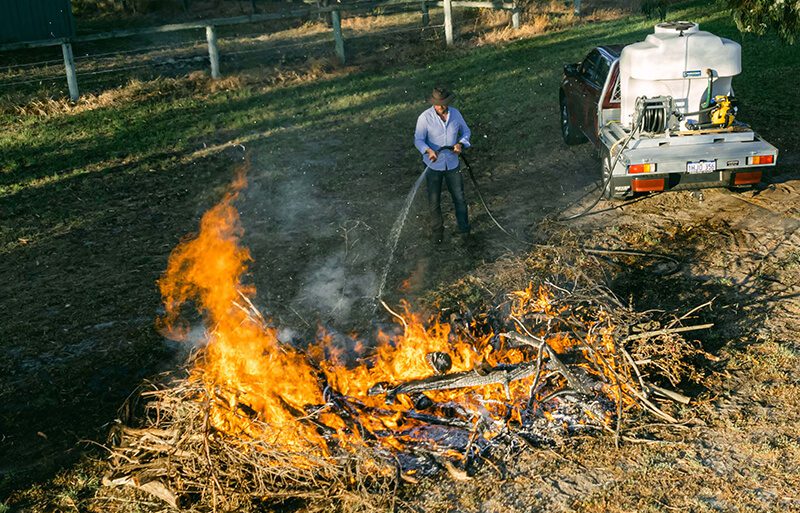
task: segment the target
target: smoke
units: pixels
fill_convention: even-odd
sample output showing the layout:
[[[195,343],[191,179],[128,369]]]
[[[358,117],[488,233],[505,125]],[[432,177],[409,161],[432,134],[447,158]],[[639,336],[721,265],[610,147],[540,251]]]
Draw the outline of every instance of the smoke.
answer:
[[[285,322],[290,320],[299,328],[301,323],[311,329],[321,322],[340,329],[349,329],[362,324],[371,314],[372,298],[376,295],[377,273],[386,258],[383,253],[385,230],[379,223],[390,222],[394,209],[342,183],[334,161],[322,159],[308,159],[289,169],[287,161],[258,164],[255,157],[249,176],[249,185],[237,203],[245,230],[243,242],[250,250],[254,260],[250,267],[252,278],[258,290],[257,300],[264,312],[277,314]]]
[[[189,330],[184,341],[191,345],[191,347],[198,349],[206,346],[209,339],[209,334],[207,328],[201,324],[193,325]]]
[[[291,328],[285,327],[280,327],[277,332],[277,338],[281,343],[288,344],[293,344],[301,338],[299,333]]]
[[[341,323],[350,319],[356,305],[362,306],[368,304],[375,294],[376,280],[376,273],[367,269],[357,269],[354,265],[349,265],[346,259],[347,255],[343,252],[321,259],[310,266],[301,291],[298,297],[299,302],[308,309],[316,309],[320,315]]]

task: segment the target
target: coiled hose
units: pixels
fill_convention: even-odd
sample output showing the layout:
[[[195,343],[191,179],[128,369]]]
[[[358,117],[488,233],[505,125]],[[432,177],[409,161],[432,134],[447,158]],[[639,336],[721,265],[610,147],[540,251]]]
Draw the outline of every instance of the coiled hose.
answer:
[[[652,133],[657,133],[664,132],[666,129],[667,117],[666,108],[657,108],[647,109],[643,109],[642,130],[643,132]]]

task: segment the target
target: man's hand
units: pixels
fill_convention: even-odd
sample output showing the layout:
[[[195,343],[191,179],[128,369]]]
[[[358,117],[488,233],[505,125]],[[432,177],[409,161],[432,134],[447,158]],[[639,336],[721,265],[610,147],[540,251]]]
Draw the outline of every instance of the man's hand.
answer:
[[[432,162],[436,162],[436,161],[438,157],[437,153],[433,150],[429,148],[426,150],[429,160]]]
[[[453,148],[453,152],[458,155],[461,153],[463,148],[461,143],[456,143]]]

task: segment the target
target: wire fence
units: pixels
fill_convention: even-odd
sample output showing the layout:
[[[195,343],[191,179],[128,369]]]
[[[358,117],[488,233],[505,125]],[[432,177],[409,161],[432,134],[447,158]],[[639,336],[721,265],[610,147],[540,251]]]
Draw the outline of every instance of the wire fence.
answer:
[[[90,59],[95,60],[107,58],[116,58],[120,56],[134,54],[177,49],[193,43],[190,41],[174,44],[155,46],[110,52],[80,55],[75,57],[75,61]],[[205,40],[201,39],[196,39],[193,44],[195,45],[205,45]]]
[[[117,72],[121,74],[128,71],[167,66],[176,66],[182,63],[193,62],[201,63],[208,59],[204,48],[199,46],[198,41],[192,41],[180,44],[156,46],[125,51],[94,54],[85,54],[75,58],[76,72],[77,77],[86,77]],[[17,66],[13,68],[14,71],[22,69],[22,72],[10,72],[4,66],[0,72],[0,90],[22,85],[34,84],[51,81],[65,81],[63,69],[63,60],[58,60],[57,65],[49,61],[34,63],[27,67]],[[165,52],[169,52],[167,57],[156,55]],[[185,56],[187,51],[194,51],[193,55]]]
[[[188,66],[203,70],[208,64],[209,58],[206,39],[192,38],[178,43],[158,44],[114,51],[82,52],[74,57],[76,75],[81,81],[82,86],[107,84],[106,76],[119,75],[117,82],[123,82],[144,71],[159,75],[180,74]],[[317,33],[297,35],[261,31],[238,35],[220,40],[220,53],[223,67],[240,69],[247,66],[247,62],[240,62],[242,57],[272,57],[261,62],[282,62],[294,52],[304,57],[333,55],[333,41],[329,32],[321,30]],[[0,95],[18,87],[65,82],[63,59],[47,59],[33,62],[13,64],[0,67]],[[445,24],[410,24],[406,20],[406,26],[376,31],[345,29],[345,41],[352,42],[372,38],[383,40],[404,34],[428,34],[427,42],[434,42],[440,39],[433,32],[443,28]],[[298,41],[285,42],[287,37]]]
[[[53,93],[69,83],[70,97],[75,101],[78,96],[78,80],[82,90],[91,92],[125,83],[134,78],[144,79],[162,76],[178,76],[210,67],[212,78],[219,78],[222,73],[269,67],[276,70],[282,66],[299,64],[312,58],[337,57],[340,62],[345,62],[345,47],[354,59],[370,59],[395,44],[451,44],[453,35],[451,5],[500,9],[511,12],[514,26],[519,27],[519,11],[514,3],[501,3],[473,0],[392,0],[388,3],[374,4],[375,0],[354,0],[347,5],[352,9],[354,5],[362,11],[346,11],[351,15],[343,24],[338,6],[315,11],[319,21],[308,23],[309,10],[265,15],[257,19],[226,18],[137,29],[121,29],[113,32],[80,36],[71,41],[55,42],[62,45],[63,59],[48,58],[42,54],[57,47],[43,48],[28,54],[39,56],[32,61],[0,66],[0,97],[10,93],[35,96],[38,91]],[[247,25],[265,28],[240,34],[239,30]],[[268,30],[278,18],[283,20],[280,31]],[[431,24],[434,8],[439,21],[443,18],[443,23]],[[206,38],[198,38],[196,32],[205,28]],[[215,25],[223,27],[219,37]],[[373,10],[366,12],[358,4]],[[35,42],[30,47],[45,45]]]

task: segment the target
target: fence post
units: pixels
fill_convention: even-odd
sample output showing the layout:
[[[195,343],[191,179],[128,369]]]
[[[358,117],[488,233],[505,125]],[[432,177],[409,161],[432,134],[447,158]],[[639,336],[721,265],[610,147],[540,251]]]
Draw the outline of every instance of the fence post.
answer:
[[[421,4],[422,18],[422,25],[424,26],[428,26],[430,22],[430,19],[428,6],[426,0],[422,0]]]
[[[512,25],[514,29],[520,29],[520,24],[521,10],[516,2],[514,2],[512,12]]]
[[[206,34],[211,70],[212,79],[220,79],[219,54],[217,44],[217,38],[216,31],[214,26],[208,25],[210,26],[206,26]]]
[[[451,0],[444,0],[444,19],[445,31],[446,45],[451,46],[454,40],[453,29],[452,6]]]
[[[582,15],[581,14],[581,0],[574,0],[574,14],[578,16]]]
[[[331,12],[331,19],[335,43],[335,51],[341,63],[345,64],[346,60],[343,36],[341,26],[341,18],[340,13],[337,9]]]
[[[70,98],[74,102],[79,99],[79,91],[71,43],[65,41],[62,45],[62,51],[63,55]]]

